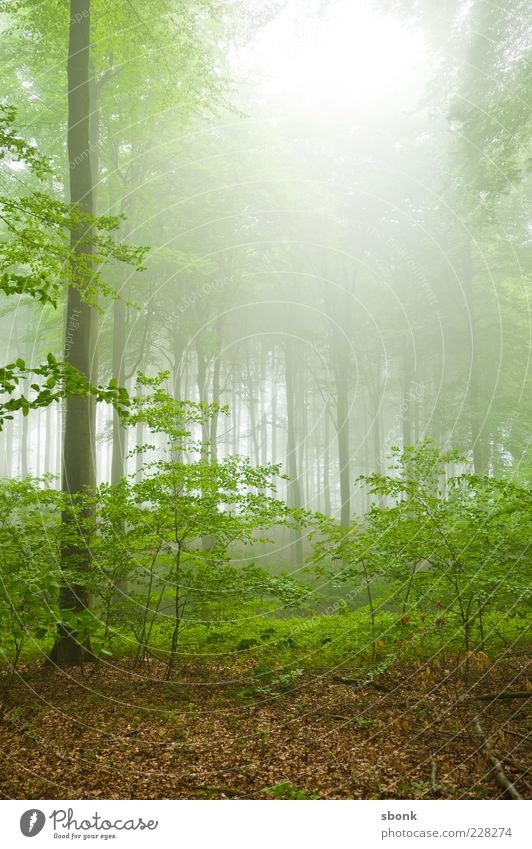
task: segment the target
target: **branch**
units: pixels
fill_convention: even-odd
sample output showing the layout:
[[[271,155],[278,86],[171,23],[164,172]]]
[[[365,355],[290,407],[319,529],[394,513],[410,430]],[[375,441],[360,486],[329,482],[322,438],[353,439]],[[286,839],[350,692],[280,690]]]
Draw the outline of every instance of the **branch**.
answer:
[[[493,771],[498,784],[508,795],[511,799],[518,800],[522,800],[522,797],[508,778],[505,773],[499,760],[490,752],[488,740],[484,734],[478,718],[475,721],[475,726],[478,734],[481,739],[482,743],[481,747],[487,759],[492,766]]]
[[[481,701],[504,700],[509,700],[519,698],[532,698],[532,691],[507,691],[499,693],[489,693],[470,698],[466,701]]]

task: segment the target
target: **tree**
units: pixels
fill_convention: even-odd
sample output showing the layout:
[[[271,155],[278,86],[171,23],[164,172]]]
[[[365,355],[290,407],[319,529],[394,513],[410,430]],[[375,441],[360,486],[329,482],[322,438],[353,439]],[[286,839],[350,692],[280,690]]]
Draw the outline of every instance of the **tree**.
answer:
[[[225,606],[229,597],[268,593],[289,605],[297,604],[308,592],[286,576],[270,576],[266,570],[252,566],[240,567],[232,564],[230,551],[236,545],[248,545],[263,541],[262,534],[273,526],[284,525],[297,529],[307,514],[300,510],[291,510],[275,496],[275,479],[280,473],[279,466],[252,466],[247,458],[227,457],[217,463],[204,455],[201,444],[193,440],[190,428],[199,427],[217,411],[213,405],[177,401],[166,392],[162,384],[168,375],[163,373],[155,379],[139,378],[144,390],[137,398],[129,422],[132,426],[142,419],[153,434],[164,434],[167,443],[164,458],[145,462],[145,474],[140,482],[133,475],[116,485],[100,487],[98,498],[99,518],[92,543],[96,568],[95,588],[109,610],[114,588],[127,577],[130,585],[143,588],[118,601],[123,619],[132,626],[139,646],[138,658],[147,652],[155,622],[168,623],[170,633],[166,679],[171,676],[175,667],[180,630],[186,622],[185,611],[195,606],[206,606],[219,598]],[[201,545],[205,537],[209,537],[209,546]],[[113,615],[109,611],[105,621],[110,621]]]
[[[437,631],[449,625],[449,639],[454,640],[454,626],[458,629],[466,659],[466,669],[471,652],[484,649],[486,641],[491,635],[485,617],[500,606],[507,610],[513,599],[525,600],[530,594],[527,572],[532,518],[532,499],[530,491],[509,481],[468,474],[448,475],[447,468],[461,459],[457,451],[441,452],[427,439],[416,446],[393,450],[390,474],[373,473],[360,479],[362,485],[369,487],[371,495],[389,501],[389,506],[372,505],[362,522],[356,522],[346,531],[324,526],[325,541],[320,542],[320,556],[327,552],[343,562],[337,581],[361,575],[368,588],[377,578],[388,583],[387,604],[393,599],[405,617],[417,612],[431,618],[423,625]],[[370,607],[374,626],[374,607],[370,596]]]

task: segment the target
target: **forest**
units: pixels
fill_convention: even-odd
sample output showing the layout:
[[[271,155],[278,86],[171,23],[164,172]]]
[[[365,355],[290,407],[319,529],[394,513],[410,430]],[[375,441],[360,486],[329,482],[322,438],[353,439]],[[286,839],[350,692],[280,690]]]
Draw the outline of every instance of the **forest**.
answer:
[[[0,39],[4,84],[0,99],[0,792],[0,799],[530,799],[530,578],[532,526],[530,257],[532,161],[532,19],[523,0],[49,0],[0,0]]]

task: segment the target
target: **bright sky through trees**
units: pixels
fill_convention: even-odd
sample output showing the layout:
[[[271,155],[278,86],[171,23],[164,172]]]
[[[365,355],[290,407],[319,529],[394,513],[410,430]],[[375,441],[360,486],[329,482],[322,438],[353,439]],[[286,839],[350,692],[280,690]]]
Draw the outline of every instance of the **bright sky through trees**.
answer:
[[[320,17],[306,18],[300,4],[290,4],[261,34],[256,44],[247,49],[244,61],[266,79],[265,88],[271,97],[284,99],[299,110],[312,112],[317,120],[323,112],[339,112],[347,107],[353,112],[411,108],[415,103],[431,72],[430,56],[421,32],[403,21],[380,13],[365,0],[346,0],[326,8]]]
[[[0,107],[0,745],[7,768],[0,770],[0,797],[7,799],[283,799],[418,800],[481,800],[530,796],[525,709],[530,701],[530,543],[532,539],[531,368],[532,73],[530,0],[0,0],[3,84]],[[228,836],[234,849],[253,841],[257,822],[239,843],[240,819]],[[318,846],[299,834],[283,836],[283,845]],[[271,838],[261,822],[261,837],[278,849],[280,830]]]

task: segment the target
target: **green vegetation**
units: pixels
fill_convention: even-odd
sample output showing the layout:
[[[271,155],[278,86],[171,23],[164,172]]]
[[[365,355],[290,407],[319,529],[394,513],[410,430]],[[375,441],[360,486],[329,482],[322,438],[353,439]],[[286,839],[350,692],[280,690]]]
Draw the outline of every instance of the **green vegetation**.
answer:
[[[148,759],[149,738],[170,771],[201,775],[189,788],[195,799],[249,795],[287,800],[393,794],[406,798],[520,795],[530,789],[521,759],[505,749],[493,768],[493,740],[525,739],[523,714],[502,714],[507,701],[529,699],[531,489],[530,284],[530,24],[524,0],[498,5],[479,0],[408,4],[397,0],[68,0],[0,0],[0,34],[5,72],[0,114],[0,692],[6,721],[27,736],[49,701],[95,716],[98,730],[120,729],[117,751],[134,773],[126,752],[137,736],[139,760]],[[477,733],[493,785],[486,791],[480,770],[463,776],[460,751],[446,772],[430,733],[462,742]],[[341,761],[356,736],[363,779],[332,770],[312,731],[314,720]],[[209,761],[209,738],[217,735],[240,790]],[[487,736],[469,703],[490,698],[498,711]],[[51,785],[17,777],[4,793],[59,792]],[[106,762],[95,733],[79,750],[89,764]],[[64,729],[54,718],[44,728],[55,747]],[[88,786],[67,776],[66,789],[85,796]],[[420,755],[408,734],[428,735]],[[153,794],[187,792],[171,782]],[[134,793],[152,792],[137,775]],[[388,760],[374,768],[380,745]],[[310,781],[315,756],[319,775]]]

